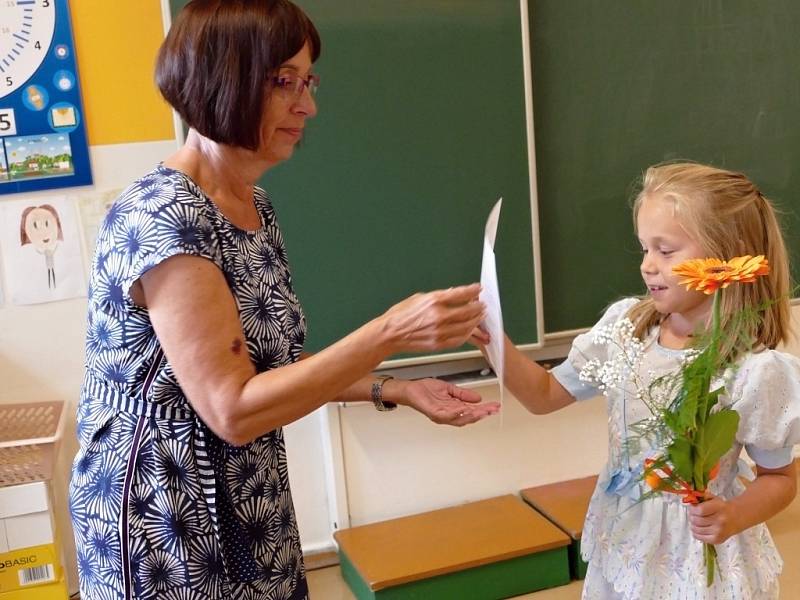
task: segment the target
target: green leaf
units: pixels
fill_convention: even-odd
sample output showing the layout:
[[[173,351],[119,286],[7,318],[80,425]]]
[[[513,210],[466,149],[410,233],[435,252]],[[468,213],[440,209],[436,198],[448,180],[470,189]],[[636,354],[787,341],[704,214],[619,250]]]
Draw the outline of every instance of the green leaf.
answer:
[[[704,442],[704,435],[701,431],[694,442],[696,442],[693,448],[693,462],[692,460],[693,469],[691,481],[692,487],[696,490],[706,490],[708,477],[704,476],[705,472],[705,465],[701,457],[698,452],[698,445],[702,445]]]
[[[688,482],[692,480],[693,467],[692,450],[692,444],[688,439],[680,437],[673,440],[673,442],[668,446],[667,451],[668,461],[672,464],[675,473],[683,480]]]
[[[705,416],[702,422],[705,422],[710,414],[714,406],[718,403],[718,399],[724,388],[720,387],[718,389],[708,393],[705,398],[703,405],[699,407],[699,411],[701,411]]]
[[[710,471],[723,455],[730,450],[734,442],[739,422],[739,415],[734,409],[726,408],[710,414],[703,428],[702,439],[698,439],[698,444],[696,450],[697,454],[696,458],[703,474],[703,481],[707,482]]]
[[[696,426],[696,418],[698,395],[697,391],[690,388],[687,381],[683,388],[677,408],[674,413],[674,425],[672,428],[677,435],[681,435],[687,430]]]
[[[707,395],[715,361],[713,347],[708,347],[691,363],[685,366],[683,372],[683,384],[680,402],[677,412],[679,430],[694,428],[705,421],[707,404]]]
[[[663,419],[668,428],[676,435],[680,435],[684,433],[685,428],[680,421],[678,414],[674,412],[665,412],[663,415]]]

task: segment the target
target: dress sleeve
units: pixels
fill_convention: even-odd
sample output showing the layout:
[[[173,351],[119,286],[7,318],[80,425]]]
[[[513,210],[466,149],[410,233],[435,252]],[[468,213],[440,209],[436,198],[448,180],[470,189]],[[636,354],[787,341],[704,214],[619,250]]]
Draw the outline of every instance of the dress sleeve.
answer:
[[[561,385],[574,397],[578,400],[590,399],[599,395],[600,391],[596,385],[579,379],[579,373],[586,363],[594,359],[604,362],[608,357],[608,344],[594,344],[596,334],[600,328],[614,324],[625,316],[630,308],[639,301],[635,298],[628,298],[616,302],[609,307],[599,321],[593,326],[591,330],[576,337],[567,358],[562,363],[551,370],[552,374]]]
[[[744,445],[750,457],[759,465],[766,468],[779,468],[787,465],[793,460],[793,446],[800,442],[800,358],[774,350],[767,350],[748,356],[739,368],[735,378],[731,395],[731,407],[738,411],[741,418],[736,440]]]
[[[127,196],[117,203],[113,226],[109,238],[112,242],[107,250],[106,260],[120,261],[128,266],[119,269],[122,293],[127,296],[132,285],[148,270],[175,255],[186,254],[207,258],[219,266],[222,265],[220,245],[210,219],[211,206],[206,199],[197,195],[175,176],[162,176],[149,179],[143,179],[126,191]]]

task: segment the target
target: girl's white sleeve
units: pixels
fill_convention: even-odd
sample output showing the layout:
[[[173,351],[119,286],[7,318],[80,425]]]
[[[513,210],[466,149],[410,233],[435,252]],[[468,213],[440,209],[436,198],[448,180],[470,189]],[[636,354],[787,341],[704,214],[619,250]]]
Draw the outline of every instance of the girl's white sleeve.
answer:
[[[737,437],[755,463],[766,468],[779,468],[788,465],[793,459],[793,445],[800,443],[800,358],[774,350],[768,350],[748,355],[736,374],[731,395],[731,407],[739,412],[740,420]]]
[[[601,393],[596,384],[579,380],[579,373],[589,360],[597,359],[602,363],[608,359],[608,345],[604,343],[600,344],[594,344],[595,336],[599,328],[611,325],[625,317],[629,309],[640,300],[636,298],[627,298],[616,302],[609,307],[601,318],[589,331],[578,336],[574,339],[571,349],[566,359],[560,364],[552,369],[551,373],[562,386],[574,397],[579,401],[596,397]]]

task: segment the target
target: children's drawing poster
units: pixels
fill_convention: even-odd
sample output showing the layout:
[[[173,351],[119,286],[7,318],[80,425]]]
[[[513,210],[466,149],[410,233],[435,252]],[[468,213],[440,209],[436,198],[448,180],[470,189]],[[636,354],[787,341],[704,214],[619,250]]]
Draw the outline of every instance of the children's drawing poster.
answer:
[[[83,231],[83,237],[86,251],[85,255],[91,258],[94,254],[96,242],[100,226],[114,201],[123,190],[119,188],[102,191],[94,191],[78,195],[76,199]]]
[[[86,296],[86,284],[81,247],[81,234],[75,201],[62,197],[40,198],[33,200],[14,200],[1,203],[2,226],[0,233],[1,253],[8,297],[13,304],[33,304]]]
[[[5,194],[92,184],[92,180],[68,2],[64,0],[0,0],[0,195]]]

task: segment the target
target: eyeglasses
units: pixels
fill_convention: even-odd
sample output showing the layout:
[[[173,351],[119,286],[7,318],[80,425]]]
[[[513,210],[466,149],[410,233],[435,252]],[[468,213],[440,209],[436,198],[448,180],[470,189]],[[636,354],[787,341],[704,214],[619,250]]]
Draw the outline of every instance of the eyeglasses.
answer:
[[[309,75],[307,79],[304,79],[295,74],[288,73],[271,78],[276,90],[284,94],[293,98],[299,97],[302,93],[304,87],[307,87],[312,97],[315,96],[320,82],[319,76],[315,74]]]

